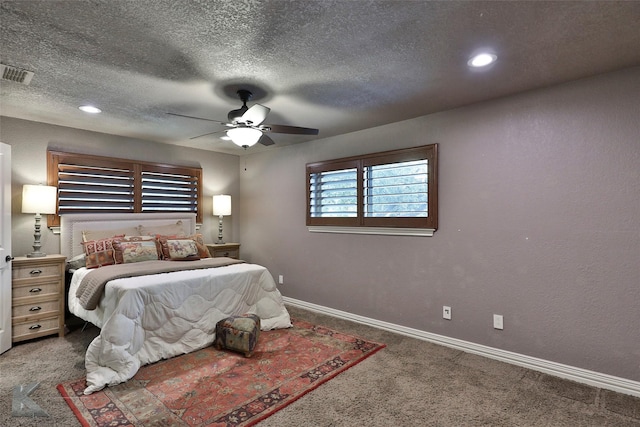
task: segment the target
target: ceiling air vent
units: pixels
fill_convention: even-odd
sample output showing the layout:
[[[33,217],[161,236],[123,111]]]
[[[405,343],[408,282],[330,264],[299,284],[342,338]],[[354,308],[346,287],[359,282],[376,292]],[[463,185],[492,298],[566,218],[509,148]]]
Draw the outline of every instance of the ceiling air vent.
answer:
[[[28,86],[31,80],[34,75],[34,72],[29,71],[14,67],[0,64],[0,70],[1,80],[5,80],[20,83]]]

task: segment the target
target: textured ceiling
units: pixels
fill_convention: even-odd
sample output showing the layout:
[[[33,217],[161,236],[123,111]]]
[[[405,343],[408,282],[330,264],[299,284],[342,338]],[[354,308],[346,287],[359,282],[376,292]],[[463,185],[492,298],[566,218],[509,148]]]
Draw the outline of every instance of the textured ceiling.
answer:
[[[377,126],[489,99],[640,64],[640,1],[485,2],[369,1],[305,1],[112,0],[106,1],[2,1],[0,12],[0,63],[36,72],[29,86],[1,81],[0,115],[241,155],[243,150],[215,135],[193,139],[189,137],[224,129],[219,123],[169,116],[167,111],[225,121],[228,111],[242,105],[232,94],[237,87],[249,86],[257,93],[258,102],[272,108],[266,123],[320,128],[319,136],[270,134],[278,147]],[[471,54],[484,47],[497,53],[499,60],[485,71],[471,71],[466,64]],[[76,109],[81,104],[95,104],[104,113],[91,116]],[[257,145],[252,151],[269,149]]]

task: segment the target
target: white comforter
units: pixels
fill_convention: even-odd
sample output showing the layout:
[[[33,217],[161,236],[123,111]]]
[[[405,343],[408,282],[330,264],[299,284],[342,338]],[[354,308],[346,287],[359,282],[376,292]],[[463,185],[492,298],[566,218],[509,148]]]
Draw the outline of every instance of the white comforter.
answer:
[[[87,385],[84,394],[90,394],[105,387],[126,381],[135,375],[141,365],[193,351],[211,344],[214,340],[216,323],[227,316],[248,313],[257,314],[261,319],[262,330],[291,327],[291,322],[282,298],[269,271],[264,267],[253,264],[235,264],[229,266],[200,270],[193,270],[114,280],[107,284],[103,298],[97,310],[89,311],[82,309],[75,298],[75,292],[81,280],[90,270],[82,268],[74,273],[69,293],[69,306],[72,313],[101,327],[101,334],[93,340],[86,353]]]

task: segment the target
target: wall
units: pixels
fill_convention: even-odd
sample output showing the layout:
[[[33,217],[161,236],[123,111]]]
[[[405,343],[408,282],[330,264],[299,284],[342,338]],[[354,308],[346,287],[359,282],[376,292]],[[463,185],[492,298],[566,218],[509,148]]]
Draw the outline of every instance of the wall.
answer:
[[[22,192],[22,184],[46,184],[46,153],[47,149],[180,165],[203,167],[204,221],[200,231],[207,242],[216,241],[218,234],[218,219],[212,215],[212,195],[223,193],[232,195],[232,203],[239,202],[239,156],[218,153],[87,131],[4,117],[0,117],[0,141],[12,146],[12,247],[14,256],[23,255],[32,251],[34,222],[33,214],[21,214]],[[232,215],[223,219],[224,238],[228,241],[237,241],[239,234],[239,216]],[[58,253],[60,249],[60,238],[42,226],[42,250],[47,253]]]
[[[253,154],[242,159],[240,167],[242,257],[267,266],[274,276],[284,275],[283,295],[380,320],[640,382],[640,67],[556,86],[350,134]],[[433,237],[414,237],[308,233],[305,224],[305,163],[416,145],[439,143],[439,228]],[[504,331],[492,329],[492,314],[504,314]],[[442,320],[442,305],[452,306],[453,320]]]

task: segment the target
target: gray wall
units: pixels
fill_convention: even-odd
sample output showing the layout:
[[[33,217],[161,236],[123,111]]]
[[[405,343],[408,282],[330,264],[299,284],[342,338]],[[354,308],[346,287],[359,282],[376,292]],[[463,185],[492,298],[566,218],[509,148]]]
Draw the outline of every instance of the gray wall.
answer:
[[[389,322],[578,367],[640,381],[640,67],[358,132],[249,155],[240,161],[241,198],[240,237],[243,258],[267,266],[274,276],[284,275],[283,294],[293,298]],[[305,224],[305,163],[416,145],[439,143],[439,228],[434,237],[412,237],[308,233]],[[493,330],[492,314],[504,314],[504,331]],[[442,320],[442,305],[452,305],[453,320]]]
[[[34,215],[21,213],[22,191],[22,184],[46,184],[46,150],[50,149],[88,154],[189,166],[199,166],[203,168],[204,218],[203,225],[200,231],[207,242],[216,241],[218,234],[218,219],[212,215],[212,195],[224,193],[232,195],[232,213],[239,211],[239,160],[237,156],[140,140],[4,117],[0,117],[0,141],[10,145],[12,150],[12,250],[15,257],[32,251],[34,223]],[[226,241],[237,241],[239,234],[239,216],[234,214],[223,219],[224,237]],[[49,230],[42,227],[42,250],[47,253],[60,253],[60,239]]]

